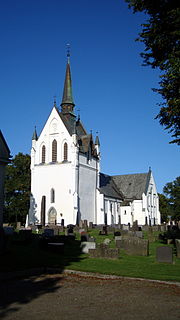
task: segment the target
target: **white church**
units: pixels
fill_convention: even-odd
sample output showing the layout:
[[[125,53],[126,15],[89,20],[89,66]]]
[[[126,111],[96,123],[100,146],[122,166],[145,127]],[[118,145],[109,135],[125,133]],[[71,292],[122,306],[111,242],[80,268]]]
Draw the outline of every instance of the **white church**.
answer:
[[[30,206],[28,220],[29,225],[39,224],[43,225],[50,225],[55,224],[60,225],[79,224],[80,220],[87,220],[87,223],[112,225],[119,224],[128,224],[132,225],[136,219],[139,225],[156,225],[161,223],[159,208],[159,201],[155,183],[151,169],[146,173],[110,176],[100,172],[100,144],[98,136],[94,139],[91,133],[87,133],[80,120],[74,113],[74,103],[72,93],[71,73],[70,68],[69,53],[68,56],[63,95],[60,111],[55,102],[51,112],[38,138],[36,128],[32,137],[31,160],[31,193]]]

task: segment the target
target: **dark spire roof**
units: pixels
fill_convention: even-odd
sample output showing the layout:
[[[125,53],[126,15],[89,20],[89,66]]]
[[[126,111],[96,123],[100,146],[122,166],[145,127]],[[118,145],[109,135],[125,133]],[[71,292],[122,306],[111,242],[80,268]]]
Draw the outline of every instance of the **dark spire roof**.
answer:
[[[35,127],[32,138],[32,140],[36,140],[37,142],[38,138],[36,130],[36,127]]]
[[[68,59],[66,68],[66,72],[64,86],[62,102],[61,105],[63,114],[64,113],[69,113],[69,112],[73,113],[73,110],[75,105],[73,99],[72,92],[72,88],[71,73],[70,68],[69,53],[68,55]]]
[[[97,137],[96,135],[95,144],[96,145],[100,146],[100,143],[98,135]]]

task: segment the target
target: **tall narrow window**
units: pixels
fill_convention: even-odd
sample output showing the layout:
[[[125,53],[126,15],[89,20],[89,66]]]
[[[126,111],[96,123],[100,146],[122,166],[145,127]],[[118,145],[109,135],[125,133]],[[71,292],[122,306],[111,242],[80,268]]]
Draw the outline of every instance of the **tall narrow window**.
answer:
[[[64,161],[67,161],[68,159],[68,146],[66,142],[64,144]]]
[[[54,203],[55,201],[55,191],[52,187],[51,192],[51,203]]]
[[[43,164],[44,163],[45,163],[46,149],[45,145],[43,145],[42,148],[42,160],[41,158]]]
[[[52,143],[52,162],[56,162],[57,160],[57,141],[54,139]]]

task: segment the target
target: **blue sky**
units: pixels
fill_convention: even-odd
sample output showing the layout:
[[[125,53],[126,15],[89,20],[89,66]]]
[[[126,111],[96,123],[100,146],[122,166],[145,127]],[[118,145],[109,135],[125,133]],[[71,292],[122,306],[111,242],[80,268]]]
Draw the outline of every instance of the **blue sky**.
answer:
[[[141,66],[142,60],[139,54],[143,51],[143,44],[134,41],[140,30],[140,24],[144,22],[145,17],[142,13],[134,15],[123,0],[24,0],[3,0],[0,5],[0,68],[1,72],[0,81],[0,103],[1,107],[0,126],[13,156],[19,152],[30,153],[32,133],[35,125],[39,134],[53,106],[53,96],[56,95],[58,106],[61,102],[66,64],[66,44],[71,43],[71,68],[74,100],[76,105],[76,113],[79,108],[81,120],[88,131],[92,130],[94,135],[99,132],[101,147],[101,171],[108,174],[123,174],[147,172],[151,165],[159,193],[167,182],[173,181],[179,174],[180,155],[178,146],[169,144],[170,136],[154,118],[159,110],[156,104],[162,101],[158,94],[152,92],[151,88],[158,86],[158,71]]]

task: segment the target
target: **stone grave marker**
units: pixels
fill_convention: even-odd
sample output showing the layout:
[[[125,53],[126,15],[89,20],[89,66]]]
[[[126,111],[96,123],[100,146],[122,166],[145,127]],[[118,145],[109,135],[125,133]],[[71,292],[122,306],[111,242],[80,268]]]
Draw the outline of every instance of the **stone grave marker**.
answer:
[[[89,240],[89,236],[87,232],[81,232],[81,242],[88,242]]]
[[[92,229],[93,229],[93,222],[89,222],[89,228]]]
[[[96,243],[94,242],[84,241],[86,242],[81,242],[80,248],[81,246],[82,253],[89,253],[90,248],[91,249],[95,250],[93,249],[96,249]]]
[[[143,237],[143,232],[141,231],[135,231],[135,236],[142,239]]]
[[[132,227],[132,231],[138,231],[139,229],[138,230],[139,226],[138,228],[138,222],[136,219],[133,223]]]
[[[14,228],[11,226],[6,226],[8,227],[3,227],[5,235],[6,235],[10,236],[14,234]]]
[[[109,238],[106,238],[103,242],[105,245],[109,245],[111,241]]]
[[[46,228],[45,227],[43,234],[45,237],[53,237],[54,235],[54,229]]]
[[[119,257],[119,249],[117,248],[110,248],[107,246],[103,244],[101,244],[95,249],[89,249],[89,253],[91,258],[101,258],[114,259],[118,259]]]
[[[157,262],[172,263],[173,263],[173,251],[172,247],[164,246],[160,246],[162,247],[157,247],[156,252],[156,258]]]
[[[133,237],[129,238],[123,238],[120,240],[116,240],[116,247],[122,249],[124,249],[128,255],[149,256],[149,241],[147,240],[142,239]]]

